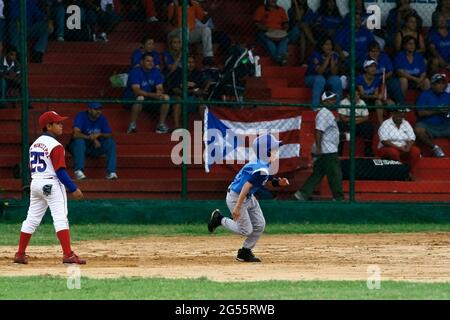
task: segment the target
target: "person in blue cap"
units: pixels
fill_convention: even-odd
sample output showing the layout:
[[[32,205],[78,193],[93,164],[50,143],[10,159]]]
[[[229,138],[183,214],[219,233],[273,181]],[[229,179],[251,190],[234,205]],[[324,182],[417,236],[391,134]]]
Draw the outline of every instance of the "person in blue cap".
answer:
[[[82,111],[77,114],[74,120],[73,127],[73,135],[69,147],[74,159],[74,174],[77,180],[82,180],[86,178],[84,171],[85,165],[85,157],[87,156],[96,158],[106,154],[107,164],[107,170],[106,179],[110,180],[119,179],[116,170],[117,163],[116,154],[116,146],[115,142],[112,138],[112,131],[107,119],[102,113],[102,105],[99,103],[89,103],[87,111]]]
[[[279,148],[283,143],[270,134],[262,134],[253,141],[252,147],[257,156],[256,160],[248,163],[241,169],[229,186],[226,198],[226,202],[229,209],[232,214],[233,219],[225,217],[222,215],[219,209],[215,209],[211,214],[208,224],[208,231],[212,232],[221,225],[228,230],[246,237],[242,248],[238,250],[236,259],[241,262],[261,262],[261,260],[253,254],[252,250],[263,233],[265,226],[265,220],[261,209],[257,200],[254,195],[267,181],[271,181],[272,185],[276,187],[280,186],[283,187],[290,185],[288,179],[284,178],[275,178],[272,171],[275,166],[271,166],[278,158]]]

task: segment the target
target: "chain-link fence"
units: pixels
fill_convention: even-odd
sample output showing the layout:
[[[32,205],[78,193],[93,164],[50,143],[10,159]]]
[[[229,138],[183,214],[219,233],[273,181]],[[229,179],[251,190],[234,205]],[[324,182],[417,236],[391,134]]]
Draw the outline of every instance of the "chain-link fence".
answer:
[[[44,111],[53,110],[68,117],[60,140],[65,147],[69,172],[89,198],[112,198],[201,199],[222,198],[227,187],[242,165],[235,162],[250,160],[251,143],[259,129],[277,132],[286,144],[280,151],[280,174],[292,180],[288,189],[261,189],[260,198],[371,201],[449,201],[450,155],[447,81],[450,68],[449,4],[445,1],[424,3],[413,1],[354,1],[313,0],[215,0],[191,1],[141,0],[0,0],[1,82],[0,121],[5,133],[1,142],[0,187],[4,198],[20,198],[24,187],[29,183],[28,145],[42,132],[36,121]],[[244,139],[240,149],[230,144],[235,157],[226,158],[229,150],[218,150],[225,163],[211,162],[202,154],[214,145],[206,130],[219,130],[224,144],[228,141],[227,131]]]

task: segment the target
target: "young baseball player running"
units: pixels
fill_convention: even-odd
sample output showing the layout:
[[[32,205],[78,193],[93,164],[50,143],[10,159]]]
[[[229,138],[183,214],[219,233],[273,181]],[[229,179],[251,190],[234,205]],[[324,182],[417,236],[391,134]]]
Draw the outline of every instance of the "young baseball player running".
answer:
[[[30,188],[30,204],[26,220],[22,224],[18,250],[14,258],[14,263],[24,264],[28,264],[28,257],[26,254],[26,248],[32,235],[40,224],[43,217],[48,207],[50,207],[56,233],[63,250],[63,263],[76,264],[84,264],[87,262],[81,259],[72,251],[70,243],[69,223],[67,217],[67,200],[66,189],[76,199],[82,199],[83,195],[80,189],[73,183],[66,170],[65,157],[65,152],[63,146],[55,139],[63,133],[63,126],[62,121],[68,119],[53,111],[49,111],[42,114],[39,118],[39,126],[43,129],[43,133],[31,146],[29,150],[30,158],[30,163],[29,163],[32,181]]]
[[[259,258],[254,256],[252,251],[263,232],[265,227],[265,220],[258,202],[254,195],[267,181],[271,181],[273,186],[289,186],[289,181],[285,178],[274,178],[271,171],[271,164],[278,160],[278,152],[282,142],[277,140],[272,134],[264,134],[254,140],[252,147],[257,156],[257,160],[246,164],[239,172],[228,188],[226,199],[227,205],[232,214],[233,219],[224,217],[218,209],[214,210],[211,215],[208,224],[208,229],[211,233],[220,225],[233,232],[247,237],[242,248],[238,250],[236,259],[241,262],[262,262]]]

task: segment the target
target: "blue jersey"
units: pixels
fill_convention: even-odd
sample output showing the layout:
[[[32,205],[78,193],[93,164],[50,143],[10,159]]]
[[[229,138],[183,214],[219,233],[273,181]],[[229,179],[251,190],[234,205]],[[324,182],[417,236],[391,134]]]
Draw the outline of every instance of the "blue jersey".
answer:
[[[356,53],[356,57],[357,63],[361,63],[364,59],[370,43],[374,41],[374,36],[370,31],[365,28],[361,28],[356,31],[355,38]],[[349,53],[351,49],[350,44],[350,39],[351,35],[350,31],[350,27],[345,27],[339,31],[335,38],[335,43],[339,45],[343,50]]]
[[[133,67],[140,64],[140,60],[141,61],[143,56],[145,53],[141,48],[137,48],[139,49],[134,50],[132,54],[131,61],[131,66]],[[152,52],[146,52],[149,54],[153,57],[153,61],[155,66],[159,66],[161,63],[159,53],[155,51],[150,51]]]
[[[381,79],[377,76],[375,76],[375,79],[370,84],[366,82],[366,81],[363,75],[360,75],[356,77],[356,86],[362,86],[364,91],[364,94],[369,95],[373,95],[378,88],[382,85],[382,83]]]
[[[427,90],[422,92],[418,98],[416,103],[417,107],[417,110],[423,110],[427,107],[440,106],[446,106],[450,105],[450,93],[444,92],[440,95],[435,94],[431,88]],[[432,116],[424,117],[420,118],[419,121],[424,122],[430,125],[440,125],[446,123],[450,126],[450,120],[443,115],[430,115]]]
[[[444,37],[435,29],[431,29],[428,36],[428,42],[434,45],[440,56],[448,63],[450,63],[450,32],[448,33],[446,37]]]
[[[340,16],[323,16],[317,15],[317,20],[320,26],[326,29],[335,31],[339,29],[340,28],[342,24],[344,19]]]
[[[310,56],[308,59],[308,66],[306,74],[308,76],[313,75],[317,75],[316,68],[318,65],[322,65],[324,61],[324,59],[323,54],[318,51],[314,51]],[[329,65],[325,71],[321,74],[325,77],[332,75],[330,65]],[[338,63],[339,57],[337,53],[333,52],[332,55],[332,59],[336,61],[336,63]]]
[[[139,85],[141,90],[150,93],[156,93],[156,86],[163,84],[164,80],[162,74],[158,68],[153,68],[149,71],[144,70],[141,66],[137,67],[134,67],[130,72],[127,83],[127,86],[124,93],[124,98],[134,99],[135,95],[132,89],[132,85]]]
[[[396,71],[401,69],[407,73],[412,76],[419,77],[422,73],[426,72],[426,68],[425,61],[423,57],[420,53],[415,52],[413,57],[413,61],[410,63],[407,58],[405,51],[401,51],[396,56],[394,61],[395,69]]]
[[[77,114],[74,120],[73,127],[79,128],[81,132],[86,135],[101,133],[107,134],[112,132],[112,131],[105,116],[102,114],[94,121],[90,119],[87,111],[82,111]]]
[[[249,196],[255,193],[269,180],[273,180],[273,176],[270,175],[270,165],[266,162],[259,160],[255,162],[251,162],[246,164],[239,172],[234,179],[229,188],[233,191],[239,194],[241,191],[245,183],[248,182],[253,185],[249,192]]]

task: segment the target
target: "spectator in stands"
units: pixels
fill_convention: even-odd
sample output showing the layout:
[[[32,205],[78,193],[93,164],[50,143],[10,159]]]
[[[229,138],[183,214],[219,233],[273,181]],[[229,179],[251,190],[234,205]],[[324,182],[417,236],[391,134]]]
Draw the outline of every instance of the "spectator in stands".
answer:
[[[329,85],[336,94],[336,99],[339,103],[342,96],[342,84],[338,74],[339,57],[337,53],[333,51],[333,42],[331,38],[327,37],[322,37],[319,41],[316,49],[310,56],[308,60],[308,67],[306,72],[305,83],[308,87],[312,88],[312,104],[316,107],[320,105],[320,96],[327,84]]]
[[[27,38],[36,40],[31,55],[31,62],[38,63],[42,63],[44,54],[47,48],[49,32],[50,33],[54,31],[49,28],[49,9],[46,0],[29,0],[27,3],[27,23],[28,31]],[[9,5],[9,33],[11,45],[17,48],[19,44],[20,16],[20,9],[19,0],[10,0]]]
[[[339,129],[335,118],[329,107],[336,104],[337,94],[330,91],[326,91],[321,95],[322,105],[315,118],[315,142],[313,145],[312,150],[314,161],[313,173],[299,190],[293,196],[298,200],[309,200],[315,188],[322,180],[324,176],[327,176],[329,185],[332,191],[334,200],[344,200],[342,185],[342,175],[338,153],[339,139]]]
[[[111,180],[118,179],[116,171],[116,144],[112,137],[112,131],[107,119],[102,113],[102,105],[98,103],[89,103],[87,111],[82,111],[77,114],[74,120],[73,129],[73,136],[69,146],[74,159],[74,172],[76,179],[81,180],[87,178],[84,173],[85,163],[85,157],[87,156],[96,158],[106,154],[107,170],[106,179]]]
[[[358,14],[355,15],[356,31],[355,37],[356,49],[356,64],[361,66],[364,61],[367,50],[369,44],[375,40],[373,34],[364,26],[362,24],[361,16]],[[342,73],[347,74],[349,70],[350,61],[349,57],[351,49],[351,30],[350,26],[344,26],[336,35],[335,39],[336,47],[336,52],[340,55],[340,60],[344,63]]]
[[[98,13],[99,28],[101,31],[97,39],[101,41],[108,42],[107,34],[113,31],[116,26],[120,21],[120,16],[115,12],[114,5],[114,0],[101,0],[100,9]]]
[[[424,58],[420,53],[416,52],[417,44],[417,40],[411,36],[407,36],[403,38],[403,50],[396,55],[394,62],[394,66],[400,81],[402,93],[406,98],[407,89],[417,89],[426,90],[430,88],[430,82],[426,74],[426,66]]]
[[[366,157],[373,157],[372,143],[373,131],[373,127],[369,119],[369,112],[367,108],[355,108],[356,134],[357,138],[359,136],[363,137],[364,141],[364,153]],[[342,156],[343,149],[343,145],[344,141],[348,141],[350,130],[350,107],[351,103],[349,98],[346,98],[341,101],[340,105],[347,108],[338,108],[338,125],[340,133],[339,155]],[[366,103],[360,98],[358,91],[356,91],[355,94],[356,107],[365,107]]]
[[[435,20],[436,16],[436,15],[441,14],[444,16],[446,23],[446,25],[449,29],[450,27],[450,1],[448,0],[438,0],[437,3],[437,5],[435,11],[433,12],[432,19]]]
[[[197,69],[194,56],[188,56],[188,77],[187,81],[188,91],[188,99],[192,101],[204,100],[210,84],[204,73]],[[175,99],[180,100],[182,96],[182,70],[178,69],[175,73],[174,77],[170,77],[171,83],[167,84],[169,94],[175,97]],[[172,111],[174,119],[175,128],[181,128],[180,122],[181,118],[181,109],[180,105],[174,105]],[[195,105],[188,105],[188,111],[192,112],[196,109],[198,109],[199,114],[202,115],[206,107],[205,105]]]
[[[436,157],[445,157],[445,154],[441,147],[434,143],[433,139],[441,137],[445,137],[450,138],[450,94],[444,90],[447,86],[446,75],[437,73],[432,76],[431,79],[432,84],[430,89],[422,92],[417,101],[418,122],[416,124],[415,130],[418,140],[428,147],[432,149]],[[434,109],[430,109],[433,107],[444,107],[446,108]]]
[[[54,31],[56,38],[57,41],[62,42],[64,41],[64,35],[66,8],[66,4],[67,0],[49,0],[50,10],[52,21],[54,21]]]
[[[417,18],[415,14],[411,14],[406,17],[404,26],[397,33],[395,39],[395,48],[397,52],[401,51],[403,47],[403,39],[409,36],[414,38],[417,42],[418,46],[416,50],[418,53],[423,54],[425,53],[425,42],[417,23]]]
[[[386,53],[382,51],[378,42],[374,41],[369,44],[368,53],[365,60],[373,60],[377,62],[376,76],[384,79],[384,83],[386,83],[387,91],[387,95],[394,100],[394,102],[400,105],[405,105],[405,100],[401,88],[399,79],[394,75],[392,62],[390,58]]]
[[[4,1],[2,0],[0,0],[0,55],[3,51],[3,44],[5,39],[6,29],[5,10]]]
[[[163,72],[166,77],[177,70],[179,68],[181,68],[181,60],[182,56],[181,45],[181,38],[176,35],[170,38],[168,44],[167,50],[163,52],[164,70]]]
[[[213,58],[212,33],[210,27],[198,27],[196,24],[196,19],[205,22],[208,20],[208,16],[198,2],[188,0],[187,16],[187,20],[189,35],[189,43],[197,43],[201,42],[203,51],[203,62],[207,65],[213,64],[214,59]],[[178,0],[173,0],[168,6],[167,13],[169,22],[171,23],[174,28],[169,34],[169,39],[177,34],[181,39],[182,13],[182,7]]]
[[[414,175],[416,171],[417,165],[420,159],[420,149],[414,145],[416,138],[414,131],[409,122],[405,118],[405,112],[401,109],[391,111],[393,116],[383,122],[378,131],[379,136],[378,155],[384,159],[389,159],[397,161],[406,162],[410,167],[410,175],[412,180],[414,180]]]
[[[437,72],[442,68],[450,69],[450,28],[446,24],[445,16],[441,13],[437,13],[439,14],[434,15],[433,25],[428,35],[429,53],[429,71],[432,75]]]
[[[150,54],[153,58],[154,66],[160,68],[161,61],[160,60],[160,55],[155,49],[155,43],[153,38],[146,36],[141,41],[141,46],[133,51],[131,58],[131,66],[134,67],[139,65],[141,61],[144,54]]]
[[[316,24],[313,28],[315,35],[316,39],[319,39],[320,37],[327,36],[333,38],[336,34],[336,33],[342,26],[344,20],[340,13],[339,9],[336,4],[336,0],[321,0],[320,5],[316,13]]]
[[[158,22],[159,20],[156,16],[156,12],[154,2],[154,0],[142,0],[142,2],[145,8],[146,12],[146,19],[147,23],[149,23]]]
[[[164,88],[163,86],[164,80],[160,70],[154,66],[153,57],[149,54],[144,54],[141,61],[141,64],[131,70],[128,79],[127,86],[124,93],[124,99],[137,100],[137,102],[131,106],[131,122],[126,133],[133,133],[137,131],[136,121],[144,106],[140,102],[147,100],[156,100],[161,102],[159,123],[156,130],[156,133],[168,133],[169,129],[165,123],[170,107],[166,102],[170,100],[169,96],[164,93]],[[145,104],[145,108],[151,110],[154,108],[155,104]]]
[[[290,24],[288,37],[290,42],[295,42],[300,41],[300,63],[302,64],[306,62],[306,51],[307,45],[313,48],[317,46],[317,42],[312,31],[311,26],[316,18],[316,14],[314,12],[309,6],[307,0],[292,0],[292,6],[289,12],[289,24]]]
[[[376,110],[377,114],[377,118],[380,125],[384,122],[384,114],[383,105],[392,105],[395,103],[390,99],[389,99],[385,91],[386,90],[381,78],[377,75],[377,62],[374,60],[366,60],[363,65],[364,70],[364,74],[360,75],[356,77],[356,87],[361,98],[363,100],[368,104],[372,106],[376,106],[380,107]]]
[[[257,38],[258,42],[265,48],[275,63],[283,66],[287,64],[288,50],[288,44],[289,40],[287,31],[288,29],[288,17],[284,9],[278,6],[275,0],[266,0],[264,5],[259,6],[255,12],[253,18],[258,31]]]
[[[393,46],[395,41],[395,36],[399,30],[400,30],[405,26],[406,17],[412,14],[416,16],[416,20],[419,31],[422,27],[422,20],[419,14],[412,8],[410,4],[410,0],[396,0],[396,6],[389,11],[388,16],[386,20],[386,39],[389,46]]]
[[[15,47],[10,47],[5,49],[5,56],[0,56],[0,87],[1,99],[17,96],[19,91],[21,82],[20,77],[20,67],[17,60],[17,51]]]

